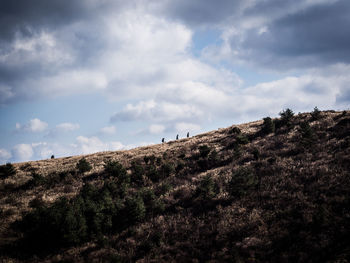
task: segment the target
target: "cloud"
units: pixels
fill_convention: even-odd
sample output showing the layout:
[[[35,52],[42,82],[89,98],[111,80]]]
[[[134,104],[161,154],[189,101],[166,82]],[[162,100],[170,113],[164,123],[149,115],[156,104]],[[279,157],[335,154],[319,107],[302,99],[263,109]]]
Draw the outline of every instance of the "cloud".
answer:
[[[105,151],[114,151],[128,149],[138,146],[152,144],[150,143],[141,143],[133,145],[125,145],[118,141],[109,141],[105,142],[96,136],[88,137],[82,136],[78,136],[72,144],[57,143],[47,142],[43,141],[39,142],[24,144],[17,144],[11,149],[11,153],[4,149],[0,149],[0,163],[4,163],[8,161],[18,162],[34,160],[49,159],[53,154],[56,158],[58,157],[73,156],[75,155],[88,154]]]
[[[98,137],[94,136],[92,137],[78,136],[76,139],[76,143],[71,145],[76,153],[81,154],[86,154],[99,152],[106,151],[113,151],[118,150],[125,149],[126,146],[119,142],[108,142],[108,143],[101,141]]]
[[[56,125],[56,130],[58,131],[67,132],[77,130],[80,128],[80,125],[76,123],[70,123],[66,122],[68,123],[63,123]]]
[[[328,1],[324,0],[310,1],[303,0],[293,1],[283,1],[272,0],[268,1],[258,1],[247,7],[236,17],[231,22],[224,26],[222,36],[223,44],[205,48],[203,56],[209,59],[221,59],[225,61],[234,61],[256,66],[265,69],[273,69],[279,71],[285,71],[293,69],[320,67],[350,62],[350,53],[348,47],[350,43],[350,19],[348,15],[350,8],[350,1],[342,0]]]
[[[167,122],[177,120],[183,120],[197,118],[202,118],[203,114],[199,109],[192,105],[171,103],[167,102],[160,102],[158,103],[153,100],[148,101],[142,101],[135,105],[129,104],[125,107],[122,111],[115,114],[111,117],[111,122],[122,121],[132,121],[139,120],[160,121]]]
[[[103,134],[108,135],[112,135],[116,133],[116,129],[115,126],[107,126],[102,128],[101,127],[100,132]]]
[[[245,6],[250,4],[251,1],[235,0],[237,1],[223,0],[219,2],[212,0],[205,0],[207,1],[196,0],[188,1],[184,0],[172,1],[168,0],[163,2],[166,3],[158,7],[156,10],[161,14],[165,14],[170,17],[177,19],[191,26],[210,26],[220,24],[227,20],[230,17],[240,12]]]
[[[14,159],[17,161],[28,161],[32,159],[34,153],[33,150],[32,146],[29,144],[18,144],[13,147],[12,152],[13,159]]]
[[[7,162],[11,159],[12,156],[10,152],[9,152],[5,149],[1,149],[0,147],[0,164],[3,164]]]
[[[149,133],[152,134],[159,134],[164,132],[165,130],[165,126],[163,125],[157,124],[153,124],[149,126]]]
[[[33,118],[35,119],[31,119],[27,124],[21,125],[20,123],[16,123],[16,130],[27,132],[41,132],[45,131],[48,127],[48,124],[45,122],[37,118]]]
[[[180,123],[176,123],[175,125],[175,129],[179,132],[197,132],[202,128],[198,125],[193,123],[189,123],[181,122]]]
[[[19,13],[19,18],[13,18],[12,24],[23,23],[17,21],[23,18],[31,29],[30,34],[24,34],[17,26],[9,27],[14,32],[10,40],[4,42],[5,47],[0,57],[0,93],[3,94],[0,103],[5,104],[26,100],[33,100],[66,95],[99,92],[114,100],[141,98],[145,100],[152,99],[156,93],[173,86],[182,86],[191,81],[208,86],[235,86],[242,82],[237,75],[229,71],[215,68],[195,58],[191,54],[192,39],[193,31],[185,25],[168,17],[160,16],[152,6],[156,2],[148,3],[141,1],[135,1],[134,5],[123,4],[112,1],[104,1],[102,5],[95,1],[85,4],[75,2],[71,4],[73,10],[78,10],[76,17],[71,17],[71,11],[66,7],[60,9],[57,16],[62,17],[66,15],[69,19],[65,22],[56,23],[44,15],[44,11],[36,12],[43,18],[38,20],[31,15],[27,14],[23,7],[28,5],[20,0],[20,10],[13,10]],[[28,8],[33,11],[44,7],[42,2],[38,0],[38,6]],[[53,2],[52,7],[62,7],[59,3]],[[52,12],[50,3],[48,12]],[[95,13],[90,12],[95,9]]]

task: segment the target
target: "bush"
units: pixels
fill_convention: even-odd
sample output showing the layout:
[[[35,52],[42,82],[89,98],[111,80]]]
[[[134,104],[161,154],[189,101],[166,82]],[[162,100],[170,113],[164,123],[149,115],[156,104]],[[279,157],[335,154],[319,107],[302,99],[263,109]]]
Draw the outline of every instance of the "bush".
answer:
[[[179,161],[177,164],[177,165],[175,169],[175,170],[178,175],[185,167],[185,163],[183,161]]]
[[[145,188],[140,191],[141,196],[145,206],[147,209],[147,211],[153,214],[162,212],[163,210],[164,212],[164,206],[163,202],[158,199],[157,198],[153,190],[151,189]]]
[[[129,184],[130,182],[130,177],[127,173],[126,169],[117,161],[107,161],[107,162],[104,166],[106,173],[110,176],[116,177],[119,183],[122,184],[124,183]]]
[[[258,160],[260,157],[260,153],[258,149],[259,148],[254,148],[252,152],[253,155],[255,160]]]
[[[207,175],[208,176],[203,177],[200,182],[197,188],[196,189],[195,195],[198,197],[200,197],[202,199],[210,199],[214,197],[215,195],[215,185],[213,180],[211,176]]]
[[[286,123],[290,122],[293,116],[294,116],[294,112],[291,109],[287,108],[288,109],[284,110],[281,112],[279,114],[282,120]]]
[[[311,146],[315,138],[315,134],[313,130],[310,126],[308,122],[302,122],[301,124],[300,122],[300,127],[299,131],[300,131],[302,137],[301,142],[304,146]]]
[[[311,111],[311,114],[312,120],[319,120],[321,117],[321,112],[316,106],[313,111],[312,113]]]
[[[76,166],[77,169],[80,174],[84,174],[84,173],[89,171],[93,168],[92,167],[88,161],[84,158],[80,159]]]
[[[1,165],[0,168],[0,177],[1,179],[5,179],[11,176],[14,176],[16,174],[16,170],[14,166],[10,163],[6,163],[5,165]]]
[[[146,212],[146,210],[144,202],[141,196],[137,196],[135,197],[126,199],[125,208],[127,216],[127,219],[129,223],[133,223],[140,222],[144,219]]]
[[[250,191],[256,189],[258,182],[257,176],[255,174],[251,169],[245,168],[239,168],[239,169],[233,172],[231,179],[229,183],[229,187],[228,191],[232,197],[240,197],[245,195]]]
[[[34,172],[30,175],[32,176],[32,180],[31,178],[27,183],[28,186],[31,187],[35,187],[43,185],[45,185],[47,182],[46,178],[39,174],[35,172]]]
[[[273,121],[270,117],[267,117],[263,119],[263,125],[261,131],[264,134],[269,134],[274,132],[275,130],[275,125]]]
[[[215,149],[209,154],[208,161],[210,166],[215,166],[219,161],[219,157],[217,151]]]
[[[155,194],[158,196],[160,196],[167,193],[168,192],[172,189],[172,185],[168,183],[164,183],[160,185],[156,188],[155,192],[156,190]]]
[[[209,154],[211,150],[207,145],[202,145],[200,146],[199,147],[199,151],[200,155],[202,158],[206,158]]]
[[[133,162],[131,167],[132,173],[131,178],[133,183],[135,183],[137,185],[142,185],[143,183],[143,175],[145,174],[145,170],[144,170],[143,166],[140,165],[135,162]]]
[[[168,177],[175,172],[175,168],[173,163],[167,163],[169,162],[165,163],[160,167],[160,170],[161,178],[164,179]]]
[[[237,135],[241,133],[241,130],[237,127],[232,127],[234,128],[230,129],[229,134],[236,134]]]
[[[241,145],[248,144],[249,142],[249,140],[247,136],[243,134],[241,134],[236,137],[236,142]]]

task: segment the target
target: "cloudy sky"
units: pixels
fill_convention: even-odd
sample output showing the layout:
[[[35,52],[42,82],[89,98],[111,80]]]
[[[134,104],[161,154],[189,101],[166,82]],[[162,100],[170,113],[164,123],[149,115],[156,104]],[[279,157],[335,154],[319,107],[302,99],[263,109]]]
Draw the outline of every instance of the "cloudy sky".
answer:
[[[350,90],[350,0],[129,0],[0,0],[0,163],[33,160],[48,158],[53,154],[57,157],[101,151],[123,149],[153,143],[159,143],[162,137],[172,141],[177,135],[184,137],[188,131],[191,135],[268,116],[277,116],[282,109],[289,107],[296,112],[311,111],[316,105],[321,109],[349,109]]]

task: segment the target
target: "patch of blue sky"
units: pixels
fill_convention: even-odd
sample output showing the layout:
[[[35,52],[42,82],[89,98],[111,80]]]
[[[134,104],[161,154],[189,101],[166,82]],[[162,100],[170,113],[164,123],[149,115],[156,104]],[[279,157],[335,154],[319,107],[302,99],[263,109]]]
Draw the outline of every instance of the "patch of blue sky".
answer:
[[[72,138],[79,135],[88,136],[94,136],[103,127],[110,126],[109,120],[111,112],[120,110],[117,103],[106,100],[105,96],[98,94],[86,94],[84,95],[66,96],[37,101],[16,103],[5,106],[1,110],[2,117],[0,121],[1,128],[0,131],[0,147],[5,148],[9,148],[15,144],[22,143],[30,143],[34,141],[56,141],[68,143],[72,143]],[[35,117],[48,124],[48,128],[44,131],[35,133],[33,132],[16,131],[16,123],[24,125]],[[72,131],[56,133],[54,137],[49,135],[60,123],[67,123],[78,124],[80,128],[76,130]]]
[[[201,29],[195,30],[195,31],[192,37],[192,43],[191,50],[192,54],[196,57],[200,57],[203,49],[209,46],[222,44],[221,33],[222,33],[220,30],[212,28],[211,29],[205,28],[206,29]]]

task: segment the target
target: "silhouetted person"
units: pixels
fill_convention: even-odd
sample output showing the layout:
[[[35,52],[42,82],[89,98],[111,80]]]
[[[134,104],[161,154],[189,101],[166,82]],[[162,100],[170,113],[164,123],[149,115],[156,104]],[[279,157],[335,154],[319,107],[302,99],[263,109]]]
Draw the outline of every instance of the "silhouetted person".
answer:
[[[187,134],[187,138],[189,138],[189,131]]]
[[[165,138],[162,138],[162,143],[166,142],[165,141]]]
[[[176,140],[180,139],[179,138],[179,135],[177,133]]]
[[[54,155],[51,155],[51,159],[54,159],[55,158]]]

